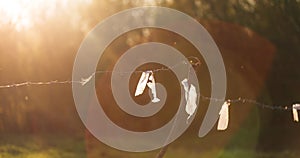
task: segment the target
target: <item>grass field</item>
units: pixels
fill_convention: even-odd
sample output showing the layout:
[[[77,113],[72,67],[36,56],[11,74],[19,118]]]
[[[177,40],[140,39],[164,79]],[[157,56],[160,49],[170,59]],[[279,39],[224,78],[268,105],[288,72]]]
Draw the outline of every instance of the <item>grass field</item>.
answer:
[[[66,136],[61,136],[41,135],[37,136],[29,135],[19,135],[9,135],[1,136],[0,149],[0,158],[81,158],[86,157],[85,150],[85,146],[83,138],[69,138]]]
[[[67,136],[58,135],[54,136],[48,135],[41,135],[37,136],[29,135],[15,135],[2,135],[0,145],[0,158],[91,158],[102,157],[115,158],[119,157],[134,158],[151,158],[155,156],[158,151],[149,152],[143,153],[134,153],[122,152],[111,148],[104,145],[100,147],[100,145],[92,149],[87,150],[85,137],[70,138]],[[197,146],[191,147],[188,145],[192,142],[186,141],[184,142],[180,141],[172,144],[169,148],[165,157],[168,158],[196,158],[201,157],[208,158],[212,157],[219,158],[287,158],[297,158],[299,153],[289,151],[273,152],[266,153],[258,152],[253,151],[255,150],[239,149],[218,149],[207,151],[200,150],[201,146],[197,151]]]

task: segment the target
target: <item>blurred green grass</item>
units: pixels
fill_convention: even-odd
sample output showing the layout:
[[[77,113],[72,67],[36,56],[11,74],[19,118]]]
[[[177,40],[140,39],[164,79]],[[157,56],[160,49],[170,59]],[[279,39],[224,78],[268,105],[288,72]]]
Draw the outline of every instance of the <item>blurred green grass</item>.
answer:
[[[85,141],[84,137],[71,137],[59,135],[20,135],[16,134],[14,135],[1,135],[0,150],[0,158],[85,158],[104,157],[112,158],[116,157],[137,158],[153,158],[158,152],[158,150],[150,152],[140,153],[134,153],[122,152],[111,148],[106,146],[99,148],[95,148],[94,152],[87,154],[86,149]],[[261,152],[257,152],[254,150],[249,150],[240,148],[220,149],[213,149],[208,151],[200,150],[201,146],[199,146],[199,150],[194,148],[190,149],[188,144],[191,140],[172,143],[165,156],[165,158],[196,158],[201,157],[208,158],[212,157],[221,158],[241,158],[239,157],[248,158],[296,158],[298,153],[294,151],[271,152],[265,153]],[[106,153],[102,152],[104,147]]]
[[[11,134],[7,135],[1,135],[0,150],[0,158],[81,158],[85,157],[85,146],[83,138],[77,138],[59,135],[35,135]]]
[[[0,134],[0,158],[118,158],[122,157],[131,158],[155,158],[159,150],[141,153],[133,153],[120,151],[107,146],[100,142],[91,135],[82,133],[80,134],[31,134],[25,134]],[[264,152],[256,150],[257,142],[259,135],[259,122],[257,118],[258,113],[257,108],[253,108],[246,119],[240,127],[239,125],[236,131],[231,128],[224,132],[219,132],[214,130],[206,137],[201,139],[197,137],[197,132],[192,128],[170,145],[164,158],[197,158],[201,157],[208,158],[291,158],[296,158],[299,152],[291,150],[292,151],[276,151]]]

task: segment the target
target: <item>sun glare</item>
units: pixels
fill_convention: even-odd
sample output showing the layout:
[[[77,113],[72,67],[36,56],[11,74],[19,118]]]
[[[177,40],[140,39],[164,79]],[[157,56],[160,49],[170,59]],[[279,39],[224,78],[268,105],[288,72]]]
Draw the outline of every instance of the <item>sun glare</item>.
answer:
[[[19,30],[24,27],[29,27],[30,25],[30,19],[29,14],[27,9],[22,8],[22,3],[17,1],[9,1],[1,0],[0,3],[0,10],[2,22],[8,24],[6,23],[11,23],[15,25],[16,29]]]
[[[41,15],[45,15],[47,17],[54,15],[57,8],[57,6],[59,6],[63,9],[71,6],[78,5],[84,3],[89,3],[92,1],[90,0],[80,0],[76,1],[68,0],[0,0],[0,26],[4,24],[5,25],[10,24],[14,25],[16,30],[19,31],[32,27],[34,21],[37,21],[45,17],[41,17]]]

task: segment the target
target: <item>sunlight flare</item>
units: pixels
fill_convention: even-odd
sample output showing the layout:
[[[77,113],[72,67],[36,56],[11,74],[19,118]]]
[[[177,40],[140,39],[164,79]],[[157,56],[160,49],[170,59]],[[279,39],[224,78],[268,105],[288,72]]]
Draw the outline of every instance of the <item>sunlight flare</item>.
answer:
[[[58,7],[61,9],[65,9],[69,7],[77,6],[81,4],[86,4],[91,3],[91,0],[80,0],[76,1],[66,0],[0,0],[0,26],[4,24],[4,25],[11,24],[9,25],[14,25],[16,30],[19,31],[29,28],[33,26],[35,21],[39,21],[42,19],[46,18],[55,14]]]

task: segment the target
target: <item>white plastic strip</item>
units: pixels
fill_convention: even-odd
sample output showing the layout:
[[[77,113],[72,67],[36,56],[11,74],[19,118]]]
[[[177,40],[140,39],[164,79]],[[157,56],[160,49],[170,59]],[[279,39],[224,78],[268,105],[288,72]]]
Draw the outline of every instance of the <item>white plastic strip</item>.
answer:
[[[183,79],[185,80],[181,80],[183,81],[181,82],[184,88],[185,92],[185,98],[187,103],[188,99],[189,87],[187,79]]]
[[[293,117],[295,122],[299,122],[298,110],[300,109],[300,104],[294,104],[292,109]]]
[[[189,115],[187,119],[187,120],[195,113],[197,106],[197,102],[196,104],[197,98],[197,94],[195,86],[191,84],[191,85],[188,95],[188,99],[186,107],[186,111]]]
[[[149,77],[152,72],[153,71],[145,71],[147,72],[143,72],[138,83],[135,93],[135,96],[137,96],[141,95],[144,91],[146,86],[149,79]]]
[[[149,78],[149,83],[148,81],[147,85],[151,90],[153,98],[152,96],[152,102],[155,103],[159,102],[160,100],[157,96],[156,90],[155,81],[153,73],[152,72]]]
[[[219,115],[220,115],[218,123],[217,130],[226,130],[228,126],[229,120],[229,107],[230,103],[226,101],[225,101],[223,105],[222,106],[221,111],[220,109]]]
[[[189,80],[186,79],[182,80],[181,84],[182,84],[185,91],[186,107],[185,106],[186,113],[189,115],[187,119],[188,121],[190,117],[195,113],[197,106],[197,94],[195,86],[191,84],[190,88],[188,82],[188,81]]]

